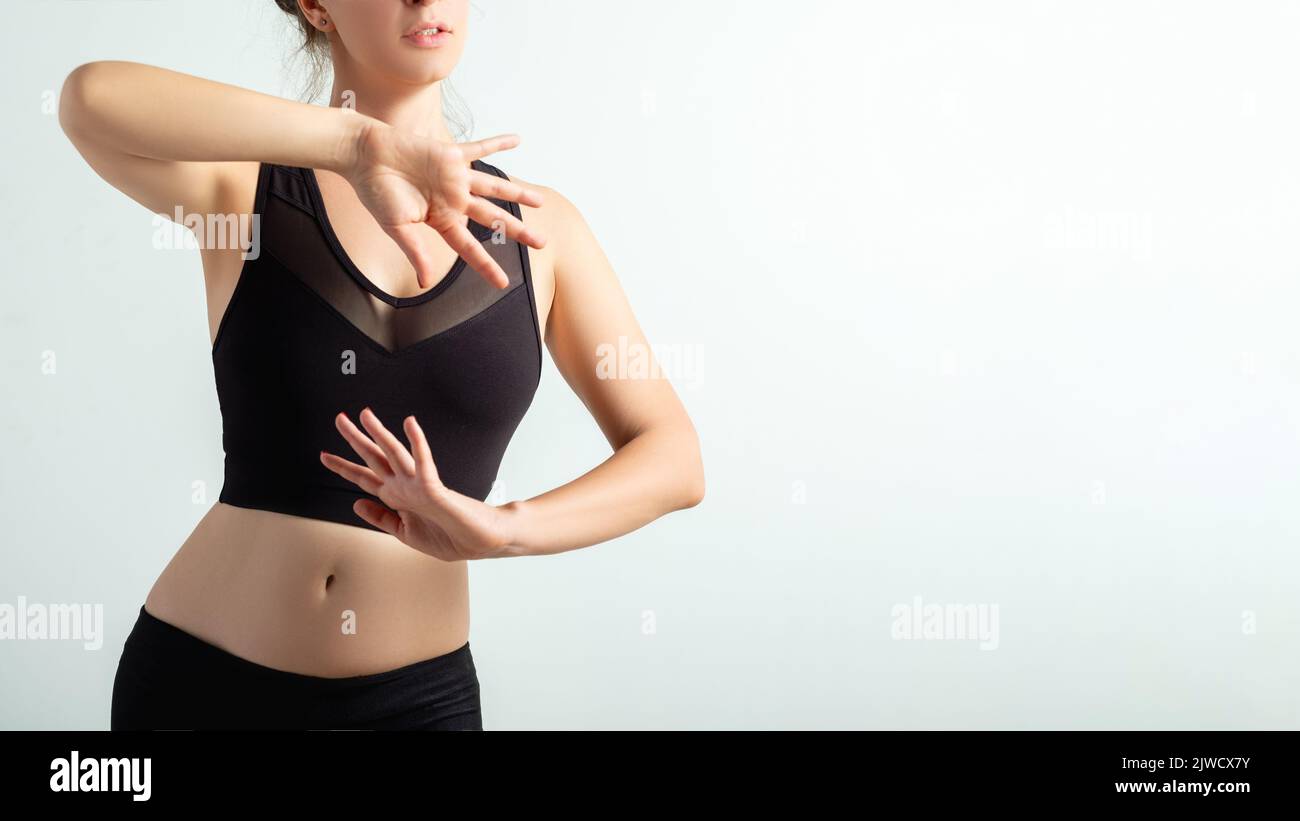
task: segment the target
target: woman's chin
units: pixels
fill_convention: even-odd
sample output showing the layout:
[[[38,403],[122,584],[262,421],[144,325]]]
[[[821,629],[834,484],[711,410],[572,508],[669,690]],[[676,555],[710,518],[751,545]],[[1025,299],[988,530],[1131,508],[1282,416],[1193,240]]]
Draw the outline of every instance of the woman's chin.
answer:
[[[412,85],[426,85],[438,82],[449,76],[454,65],[454,61],[443,58],[431,58],[426,56],[422,59],[405,59],[392,65],[387,73],[402,82]]]

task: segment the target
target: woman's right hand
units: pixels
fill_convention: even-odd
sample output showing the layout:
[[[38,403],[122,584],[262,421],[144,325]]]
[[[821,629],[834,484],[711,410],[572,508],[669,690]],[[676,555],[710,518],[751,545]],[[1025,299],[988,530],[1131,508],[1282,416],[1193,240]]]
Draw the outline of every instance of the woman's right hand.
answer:
[[[467,218],[534,248],[543,248],[546,238],[486,198],[490,197],[536,207],[543,203],[540,193],[500,177],[470,168],[471,161],[518,145],[520,139],[511,133],[468,143],[448,143],[399,131],[377,120],[358,130],[351,162],[342,172],[366,208],[412,262],[420,288],[426,288],[443,272],[434,270],[428,253],[429,229],[437,232],[468,264],[499,289],[509,285],[505,273],[468,228]]]

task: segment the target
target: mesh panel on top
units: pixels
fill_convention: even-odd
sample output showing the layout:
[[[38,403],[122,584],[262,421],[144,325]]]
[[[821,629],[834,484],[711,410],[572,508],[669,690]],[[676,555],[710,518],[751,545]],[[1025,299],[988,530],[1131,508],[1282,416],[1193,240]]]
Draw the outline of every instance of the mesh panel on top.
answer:
[[[312,170],[275,166],[261,217],[263,230],[262,247],[363,334],[389,352],[396,352],[450,329],[482,312],[524,284],[519,244],[511,239],[471,220],[467,226],[507,275],[510,284],[499,290],[459,258],[445,276],[425,292],[409,297],[395,297],[382,291],[362,273],[348,257],[331,228]],[[490,200],[518,218],[518,206],[506,200]],[[491,168],[475,160],[474,167],[480,170]]]

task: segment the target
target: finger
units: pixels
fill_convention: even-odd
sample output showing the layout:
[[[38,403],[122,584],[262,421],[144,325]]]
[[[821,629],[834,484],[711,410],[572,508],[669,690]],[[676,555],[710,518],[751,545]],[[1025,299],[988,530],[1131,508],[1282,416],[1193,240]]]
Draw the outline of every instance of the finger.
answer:
[[[392,535],[396,536],[402,523],[400,516],[383,505],[368,499],[361,499],[354,502],[353,509],[360,518]]]
[[[382,450],[354,425],[345,413],[340,413],[335,417],[336,427],[357,453],[376,475],[384,479],[395,475]]]
[[[516,147],[520,141],[519,136],[514,134],[502,134],[480,140],[457,144],[467,161],[471,161],[499,151],[506,150]]]
[[[472,218],[481,225],[491,228],[495,231],[504,227],[506,235],[539,250],[545,246],[545,239],[541,233],[532,229],[510,213],[485,199],[472,198],[466,212]]]
[[[391,227],[385,226],[385,230],[396,243],[410,261],[416,273],[418,285],[422,288],[427,288],[440,273],[434,270],[428,235],[425,230],[427,223],[409,223]]]
[[[534,207],[540,207],[544,201],[540,192],[523,186],[508,179],[486,172],[475,170],[471,173],[470,191],[480,196],[515,202]]]
[[[465,259],[467,264],[497,288],[506,288],[509,284],[509,279],[490,254],[486,251],[481,243],[465,226],[457,225],[445,229],[441,232],[444,239],[458,252],[459,256]]]
[[[320,457],[323,464],[332,471],[355,484],[363,490],[373,495],[377,495],[383,483],[370,469],[357,464],[327,452],[321,451]]]
[[[415,476],[415,466],[411,455],[400,441],[385,427],[368,406],[361,411],[360,418],[362,423],[385,453],[388,458],[389,464],[396,466],[407,476]]]
[[[411,451],[415,460],[417,475],[425,479],[430,479],[441,484],[427,439],[414,416],[410,415],[404,420],[404,429],[411,446]]]

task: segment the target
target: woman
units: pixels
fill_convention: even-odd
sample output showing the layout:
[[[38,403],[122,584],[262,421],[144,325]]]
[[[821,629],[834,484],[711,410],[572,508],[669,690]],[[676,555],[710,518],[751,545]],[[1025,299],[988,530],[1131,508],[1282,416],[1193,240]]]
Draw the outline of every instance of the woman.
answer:
[[[157,579],[126,642],[113,687],[112,728],[482,728],[478,681],[469,648],[468,561],[480,559],[551,554],[601,543],[701,501],[704,478],[696,432],[669,383],[664,379],[612,378],[597,363],[603,345],[647,352],[646,341],[603,252],[576,207],[556,191],[504,173],[483,158],[518,144],[513,134],[457,145],[441,115],[442,87],[468,41],[468,0],[277,0],[302,28],[309,48],[326,45],[335,72],[331,107],[301,104],[140,64],[97,61],[70,74],[60,100],[60,123],[98,175],[155,213],[239,217],[253,226],[252,242],[221,243],[187,219],[201,246],[226,460],[222,495]],[[533,498],[493,506],[486,502],[502,453],[537,389],[543,345],[613,446],[613,456],[575,480]]]

